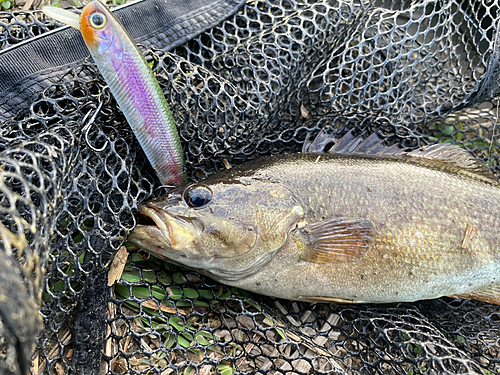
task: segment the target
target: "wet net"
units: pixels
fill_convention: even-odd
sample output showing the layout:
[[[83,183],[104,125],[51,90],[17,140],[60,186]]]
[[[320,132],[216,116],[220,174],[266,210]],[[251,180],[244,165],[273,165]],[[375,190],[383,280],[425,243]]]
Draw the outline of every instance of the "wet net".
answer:
[[[268,298],[218,284],[192,271],[183,270],[136,251],[127,252],[121,248],[136,223],[137,204],[164,192],[95,65],[88,59],[53,67],[42,64],[39,72],[29,70],[30,63],[57,57],[38,55],[34,46],[41,45],[58,25],[38,12],[0,12],[0,116],[0,373],[31,374],[326,374],[500,374],[500,306],[474,301],[455,301],[447,298],[410,304],[368,305],[308,304]],[[161,84],[179,128],[191,181],[263,155],[300,151],[305,138],[325,128],[340,135],[353,128],[356,134],[376,132],[389,143],[413,147],[441,142],[461,145],[499,174],[499,48],[497,28],[499,4],[492,1],[350,1],[252,0],[242,4],[229,1],[205,1],[205,9],[184,1],[183,10],[166,21],[169,33],[153,32],[138,39]],[[9,71],[1,60],[19,44],[29,52]],[[115,285],[108,287],[108,277],[120,262],[127,262]],[[148,7],[159,12],[167,5],[150,0],[128,7]],[[134,27],[134,11],[122,15]],[[67,28],[58,34],[71,38]],[[15,76],[25,68],[25,77]]]

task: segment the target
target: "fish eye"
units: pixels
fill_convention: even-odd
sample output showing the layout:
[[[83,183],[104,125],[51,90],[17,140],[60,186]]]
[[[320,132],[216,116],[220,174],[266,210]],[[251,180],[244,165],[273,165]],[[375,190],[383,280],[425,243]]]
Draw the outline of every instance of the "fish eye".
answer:
[[[212,192],[207,186],[203,185],[193,185],[187,188],[186,188],[183,194],[183,199],[190,207],[195,208],[201,208],[211,202],[212,198]]]
[[[100,12],[96,11],[89,16],[89,22],[91,26],[95,29],[99,30],[104,28],[107,24],[107,20],[104,14]]]

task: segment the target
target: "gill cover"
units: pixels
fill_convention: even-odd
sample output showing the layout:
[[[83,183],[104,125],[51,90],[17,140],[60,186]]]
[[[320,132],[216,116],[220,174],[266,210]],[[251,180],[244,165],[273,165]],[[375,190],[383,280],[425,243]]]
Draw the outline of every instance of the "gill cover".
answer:
[[[157,225],[138,225],[129,238],[130,242],[160,257],[229,282],[243,278],[257,271],[271,260],[278,250],[284,246],[290,233],[304,214],[303,208],[286,187],[282,184],[256,180],[251,180],[238,183],[218,183],[209,186],[212,195],[208,201],[199,207],[192,202],[193,196],[188,193],[198,187],[188,186],[182,194],[171,195],[165,199],[154,201],[140,208],[140,214],[153,221]]]

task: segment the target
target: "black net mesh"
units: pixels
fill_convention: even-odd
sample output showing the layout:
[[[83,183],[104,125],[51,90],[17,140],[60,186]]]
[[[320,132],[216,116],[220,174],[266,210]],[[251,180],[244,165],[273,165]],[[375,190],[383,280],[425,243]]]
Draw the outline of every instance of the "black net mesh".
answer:
[[[88,61],[63,71],[28,101],[16,105],[17,116],[0,121],[0,285],[0,373],[25,373],[37,327],[38,303],[44,322],[31,368],[32,374],[243,374],[378,373],[383,374],[500,373],[500,306],[473,301],[433,300],[410,304],[364,305],[309,304],[271,299],[220,285],[193,272],[177,268],[139,252],[131,252],[120,280],[111,289],[107,285],[109,267],[134,225],[137,204],[163,191],[93,62]],[[491,1],[332,1],[252,0],[243,5],[236,14],[168,52],[143,47],[169,102],[183,142],[190,180],[197,180],[225,168],[225,163],[236,164],[264,155],[299,151],[305,138],[326,127],[341,135],[350,129],[367,134],[377,132],[389,142],[411,147],[439,142],[455,143],[472,152],[498,175],[500,151],[497,96],[500,55],[497,41],[498,3]],[[4,49],[56,27],[38,12],[4,13],[0,13],[0,47]]]
[[[0,11],[0,50],[8,48],[10,46],[26,41],[26,40],[42,34],[61,26],[61,23],[55,21],[47,18],[40,9],[37,11],[18,11],[12,12]]]

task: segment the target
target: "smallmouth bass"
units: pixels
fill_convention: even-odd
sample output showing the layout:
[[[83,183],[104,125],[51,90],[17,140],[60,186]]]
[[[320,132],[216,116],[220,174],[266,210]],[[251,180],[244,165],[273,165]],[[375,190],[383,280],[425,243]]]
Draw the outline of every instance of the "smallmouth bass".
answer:
[[[141,206],[138,213],[148,222],[136,226],[128,241],[156,256],[200,272],[220,282],[264,295],[303,301],[368,303],[407,302],[444,296],[475,299],[500,304],[500,189],[489,169],[458,146],[440,144],[409,152],[385,145],[375,134],[362,141],[348,133],[327,153],[321,153],[333,140],[323,134],[304,146],[306,153],[268,157],[238,166]]]

